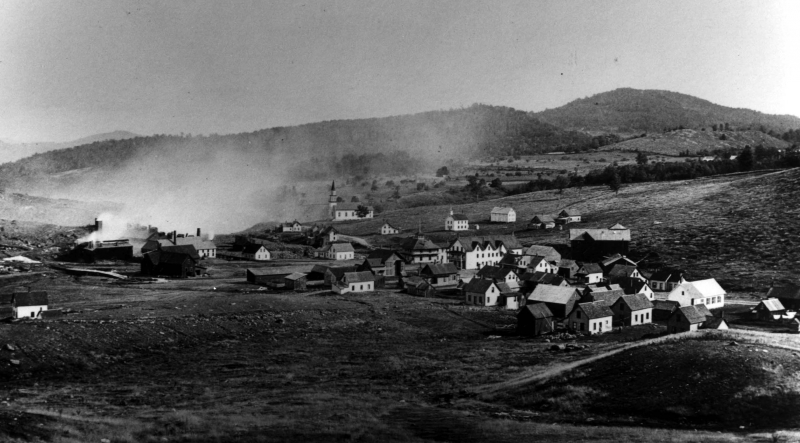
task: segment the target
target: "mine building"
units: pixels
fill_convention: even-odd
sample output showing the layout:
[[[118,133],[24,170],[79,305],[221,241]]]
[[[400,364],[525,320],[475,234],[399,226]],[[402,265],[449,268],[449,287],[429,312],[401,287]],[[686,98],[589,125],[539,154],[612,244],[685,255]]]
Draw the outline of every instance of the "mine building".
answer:
[[[91,241],[80,244],[76,246],[76,250],[79,251],[80,257],[83,261],[90,262],[109,260],[130,260],[133,256],[133,247],[128,239],[113,240]]]
[[[156,250],[161,246],[185,246],[192,245],[200,258],[215,258],[217,255],[217,247],[214,242],[203,236],[199,227],[196,236],[190,236],[186,234],[177,235],[177,231],[173,231],[165,238],[152,238],[148,240],[142,248],[142,255]]]
[[[146,253],[143,256],[141,267],[141,274],[154,277],[159,276],[178,278],[183,278],[192,277],[197,275],[197,261],[192,255],[191,251],[186,248],[182,251],[174,248],[167,247]]]
[[[615,254],[619,254],[624,255],[628,254],[631,240],[631,235],[630,230],[618,224],[606,229],[569,229],[569,236],[573,258],[577,260],[590,261],[599,260],[605,257]]]
[[[261,285],[270,285],[274,286],[283,283],[284,278],[290,275],[290,272],[286,272],[284,268],[254,268],[246,270],[246,280],[250,283]]]

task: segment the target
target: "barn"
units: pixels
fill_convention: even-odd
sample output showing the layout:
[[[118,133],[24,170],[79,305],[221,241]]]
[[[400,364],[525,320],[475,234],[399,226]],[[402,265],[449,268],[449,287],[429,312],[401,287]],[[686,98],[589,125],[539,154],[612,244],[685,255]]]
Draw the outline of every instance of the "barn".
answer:
[[[285,277],[291,274],[282,269],[277,270],[268,268],[259,268],[255,269],[246,269],[246,277],[248,282],[261,285],[282,283]]]
[[[542,284],[538,284],[527,298],[526,305],[532,303],[545,303],[556,319],[565,318],[579,300],[580,295],[577,289],[572,287],[554,286]]]
[[[533,336],[537,336],[554,331],[554,319],[552,313],[544,303],[535,303],[524,306],[517,314],[517,331],[520,335]]]
[[[299,272],[295,272],[284,277],[283,281],[284,283],[284,288],[297,291],[303,291],[307,289],[307,275]]]
[[[437,296],[437,292],[435,288],[423,278],[415,276],[411,276],[404,279],[406,291],[409,295],[432,298]]]
[[[767,321],[777,320],[786,314],[786,309],[777,298],[770,298],[763,300],[756,306],[755,311],[756,318]]]
[[[591,261],[601,259],[604,257],[616,254],[624,255],[628,254],[631,240],[631,234],[629,229],[613,229],[613,227],[608,229],[570,229],[570,240],[573,258],[577,260]]]

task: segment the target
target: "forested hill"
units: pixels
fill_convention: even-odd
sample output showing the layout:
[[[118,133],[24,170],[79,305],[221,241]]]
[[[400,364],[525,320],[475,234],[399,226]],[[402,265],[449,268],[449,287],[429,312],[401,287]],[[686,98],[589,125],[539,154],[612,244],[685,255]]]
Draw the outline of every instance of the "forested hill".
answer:
[[[446,160],[552,151],[591,146],[591,138],[583,133],[563,130],[540,121],[530,113],[509,108],[475,104],[467,108],[382,118],[327,121],[288,127],[277,127],[254,132],[228,135],[190,136],[158,135],[117,140],[107,140],[76,147],[43,153],[0,166],[0,177],[7,183],[23,178],[39,177],[87,168],[112,170],[140,159],[160,157],[172,158],[191,157],[194,163],[209,158],[208,167],[215,167],[211,161],[224,153],[231,156],[246,155],[256,162],[281,158],[285,166],[305,160],[313,160],[317,174],[322,176],[347,154],[381,154],[406,153],[412,158],[434,167]]]
[[[679,128],[696,129],[728,124],[731,129],[750,129],[770,132],[778,137],[787,131],[800,129],[800,118],[789,115],[771,115],[747,109],[725,107],[693,96],[668,91],[622,88],[573,101],[558,108],[547,110],[534,114],[543,121],[565,129],[599,132],[633,133],[647,131],[660,131]]]

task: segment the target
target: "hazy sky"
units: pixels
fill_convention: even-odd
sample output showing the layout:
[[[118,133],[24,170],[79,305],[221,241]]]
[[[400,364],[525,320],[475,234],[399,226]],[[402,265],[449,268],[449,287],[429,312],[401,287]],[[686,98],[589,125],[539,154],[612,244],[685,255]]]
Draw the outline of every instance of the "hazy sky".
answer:
[[[324,2],[168,1],[0,1],[0,138],[22,141],[62,141],[119,129],[140,133],[229,133],[324,120],[383,116],[457,107],[479,102],[536,111],[559,106],[572,100],[620,87],[674,90],[725,105],[800,116],[800,1],[484,1],[328,1]]]

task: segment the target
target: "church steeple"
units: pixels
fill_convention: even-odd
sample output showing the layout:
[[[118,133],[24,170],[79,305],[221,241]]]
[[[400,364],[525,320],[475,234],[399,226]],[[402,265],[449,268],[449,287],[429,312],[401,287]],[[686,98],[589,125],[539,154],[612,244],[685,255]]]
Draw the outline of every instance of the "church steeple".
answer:
[[[329,198],[329,204],[333,204],[337,203],[337,193],[335,187],[335,181],[333,182],[332,183]]]

